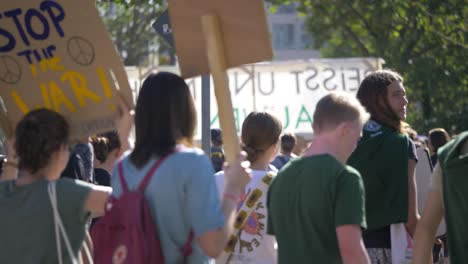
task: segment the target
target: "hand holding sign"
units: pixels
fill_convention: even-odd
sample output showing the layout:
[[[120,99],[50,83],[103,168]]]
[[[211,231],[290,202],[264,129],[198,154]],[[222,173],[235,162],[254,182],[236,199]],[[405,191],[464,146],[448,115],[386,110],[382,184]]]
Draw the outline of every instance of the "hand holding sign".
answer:
[[[121,144],[121,148],[120,150],[122,154],[130,148],[130,144],[129,139],[130,135],[134,122],[134,112],[128,105],[125,101],[123,95],[117,93],[118,104],[117,113],[115,121],[115,126],[118,133]]]

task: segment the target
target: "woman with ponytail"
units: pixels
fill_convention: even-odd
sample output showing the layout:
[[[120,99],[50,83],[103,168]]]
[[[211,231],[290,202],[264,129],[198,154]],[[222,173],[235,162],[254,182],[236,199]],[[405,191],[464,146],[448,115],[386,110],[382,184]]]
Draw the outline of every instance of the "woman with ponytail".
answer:
[[[243,122],[241,134],[242,148],[247,154],[247,158],[250,163],[252,179],[247,185],[239,203],[239,208],[241,208],[249,193],[256,191],[267,173],[271,171],[270,163],[275,157],[278,151],[278,144],[282,129],[282,124],[277,118],[265,112],[251,112]],[[261,192],[261,196],[249,217],[243,227],[239,230],[237,242],[232,252],[229,257],[229,263],[250,263],[267,264],[276,263],[275,237],[266,234],[267,219],[266,196],[266,190]],[[224,171],[215,174],[218,189],[221,194],[225,192],[224,187]],[[219,258],[217,263],[220,263]]]

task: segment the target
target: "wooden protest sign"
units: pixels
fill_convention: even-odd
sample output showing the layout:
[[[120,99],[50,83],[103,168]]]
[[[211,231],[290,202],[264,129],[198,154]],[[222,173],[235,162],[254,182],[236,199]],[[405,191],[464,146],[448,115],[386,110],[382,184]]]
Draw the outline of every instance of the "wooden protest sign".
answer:
[[[7,119],[12,127],[28,112],[34,109],[44,107],[60,112],[70,121],[72,138],[81,138],[97,132],[113,129],[113,121],[116,111],[116,93],[120,94],[129,106],[133,107],[132,95],[123,66],[106,29],[99,16],[94,0],[76,1],[30,0],[26,1],[0,1],[0,94],[6,107],[7,116],[2,115],[1,120]],[[9,131],[1,122],[4,130]]]
[[[271,59],[273,55],[263,1],[259,0],[168,0],[169,11],[176,49],[182,76],[185,78],[212,73],[219,114],[220,125],[223,132],[225,153],[228,162],[233,161],[240,149],[234,121],[233,111],[228,79],[226,71],[229,68]]]

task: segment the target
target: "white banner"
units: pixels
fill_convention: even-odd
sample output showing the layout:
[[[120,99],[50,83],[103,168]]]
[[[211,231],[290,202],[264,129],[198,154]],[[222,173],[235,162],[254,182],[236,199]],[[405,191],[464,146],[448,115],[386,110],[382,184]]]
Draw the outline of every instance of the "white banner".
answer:
[[[308,134],[312,132],[311,123],[316,104],[320,98],[332,91],[340,91],[355,94],[363,78],[370,72],[380,68],[383,60],[375,58],[349,58],[347,59],[316,59],[297,61],[263,63],[248,65],[233,69],[228,72],[237,130],[239,132],[246,116],[252,111],[266,111],[272,113],[281,120],[285,131],[302,134]],[[198,114],[197,139],[201,139],[201,77],[186,80],[195,99]],[[219,123],[213,86],[211,84],[211,128],[219,128]],[[166,71],[177,72],[177,67],[159,67],[157,71]],[[139,84],[135,79],[130,79],[130,84]],[[127,71],[130,77],[135,75]]]

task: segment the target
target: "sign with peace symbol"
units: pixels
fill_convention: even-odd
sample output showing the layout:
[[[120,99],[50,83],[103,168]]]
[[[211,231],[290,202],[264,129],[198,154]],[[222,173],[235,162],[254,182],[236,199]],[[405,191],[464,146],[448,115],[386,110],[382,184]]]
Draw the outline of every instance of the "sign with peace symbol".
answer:
[[[0,81],[4,82],[8,84],[16,84],[21,78],[22,72],[20,67],[16,60],[11,57],[12,56],[0,56]]]
[[[40,0],[18,1],[0,1],[0,83],[0,97],[3,101],[4,111],[8,113],[7,118],[0,113],[0,127],[4,132],[15,127],[28,112],[38,108],[48,108],[61,114],[70,122],[70,139],[78,139],[114,129],[114,121],[120,96],[131,109],[134,105],[133,96],[123,64],[97,9],[94,1],[50,1]],[[8,19],[1,16],[11,13],[15,16]]]
[[[78,36],[74,36],[69,39],[67,45],[67,50],[70,57],[74,62],[78,64],[83,66],[87,66],[93,63],[95,56],[94,47],[91,42],[84,38]]]

